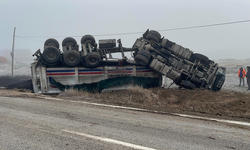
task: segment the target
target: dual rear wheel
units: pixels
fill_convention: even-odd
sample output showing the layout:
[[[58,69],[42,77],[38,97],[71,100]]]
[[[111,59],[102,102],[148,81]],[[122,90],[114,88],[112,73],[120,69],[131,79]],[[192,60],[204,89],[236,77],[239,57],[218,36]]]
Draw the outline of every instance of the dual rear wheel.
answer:
[[[139,50],[137,54],[134,59],[135,59],[136,62],[143,66],[147,66],[148,65],[151,58],[151,55],[148,53],[142,50]]]
[[[48,66],[51,66],[59,64],[62,61],[63,64],[69,67],[72,67],[79,66],[82,60],[83,66],[91,68],[97,67],[100,64],[101,60],[99,53],[95,52],[90,52],[86,55],[85,56],[81,56],[79,52],[75,49],[74,49],[77,45],[77,43],[75,39],[70,37],[68,37],[63,40],[62,45],[63,47],[67,46],[68,47],[70,46],[71,48],[66,50],[62,55],[59,48],[59,44],[57,40],[51,38],[45,41],[44,46],[44,50],[42,54],[41,55],[41,63]],[[91,35],[86,35],[81,38],[81,43],[85,43],[87,42],[92,44],[90,45],[95,45],[95,40],[93,36]]]
[[[146,39],[155,41],[156,42],[160,42],[161,38],[161,37],[160,33],[154,30],[150,30],[146,36]]]
[[[46,65],[55,65],[59,63],[61,59],[61,54],[59,50],[60,49],[58,49],[55,47],[47,47],[44,51],[42,55],[41,56],[42,62],[46,63]]]

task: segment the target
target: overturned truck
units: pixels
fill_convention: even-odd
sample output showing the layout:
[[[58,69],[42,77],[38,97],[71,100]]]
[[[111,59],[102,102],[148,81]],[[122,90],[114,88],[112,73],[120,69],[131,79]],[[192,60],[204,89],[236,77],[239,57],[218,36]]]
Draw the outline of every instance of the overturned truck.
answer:
[[[121,40],[109,39],[99,40],[99,44],[95,43],[95,38],[91,35],[86,35],[81,38],[80,50],[79,46],[74,38],[70,37],[65,38],[62,42],[62,51],[60,50],[58,41],[52,38],[45,41],[43,53],[39,49],[32,55],[38,57],[31,66],[33,88],[35,93],[59,93],[66,88],[72,87],[77,89],[100,92],[103,89],[115,86],[119,86],[130,83],[142,86],[146,88],[151,87],[161,86],[161,79],[163,75],[173,80],[173,82],[181,87],[192,89],[193,88],[203,88],[210,89],[217,91],[221,89],[225,80],[225,75],[226,69],[222,67],[202,54],[194,53],[190,50],[179,45],[161,36],[157,31],[151,30],[147,30],[143,35],[143,36],[137,39],[131,48],[126,48],[122,46]],[[133,52],[133,59],[129,59],[125,56],[125,52]],[[113,59],[112,54],[121,53],[122,58],[117,59]]]

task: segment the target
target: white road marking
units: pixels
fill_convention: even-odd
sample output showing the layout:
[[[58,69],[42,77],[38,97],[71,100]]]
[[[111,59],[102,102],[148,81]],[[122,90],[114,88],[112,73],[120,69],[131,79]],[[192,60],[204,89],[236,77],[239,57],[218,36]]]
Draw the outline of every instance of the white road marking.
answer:
[[[101,137],[87,134],[73,131],[65,130],[63,129],[62,131],[69,133],[75,134],[81,136],[89,138],[96,140],[97,140],[109,143],[120,145],[136,149],[143,150],[157,150],[152,148],[151,148],[138,145],[133,144],[120,141],[112,139],[106,138]]]
[[[137,108],[129,107],[119,106],[111,105],[96,103],[86,102],[82,101],[66,100],[57,98],[43,97],[38,96],[38,98],[48,99],[51,100],[66,101],[66,102],[79,103],[91,105],[100,106],[106,107],[117,108],[124,109],[133,110],[142,111],[149,112],[153,112],[158,113],[158,111],[154,111],[150,110]]]
[[[190,115],[182,114],[173,113],[173,115],[184,117],[189,118],[202,119],[214,121],[228,123],[241,125],[250,126],[250,123],[246,122],[235,121],[220,119],[213,118],[203,117]]]
[[[236,124],[239,125],[250,126],[250,123],[246,122],[235,121],[220,119],[204,117],[189,115],[183,114],[173,113],[158,111],[143,109],[130,107],[118,106],[102,104],[97,103],[93,103],[81,101],[67,100],[56,98],[44,97],[40,97],[40,96],[37,98],[42,98],[46,99],[55,100],[63,101],[75,103],[79,103],[91,105],[106,107],[116,108],[121,109],[133,110],[146,112],[150,112],[164,114],[169,114],[182,117],[197,119],[200,119],[214,121],[226,123]]]

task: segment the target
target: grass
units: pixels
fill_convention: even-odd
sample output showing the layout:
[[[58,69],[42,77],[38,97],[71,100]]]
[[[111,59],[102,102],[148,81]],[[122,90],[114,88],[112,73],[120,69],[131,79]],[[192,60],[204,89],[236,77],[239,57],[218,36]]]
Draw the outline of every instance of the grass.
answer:
[[[73,97],[78,99],[87,100],[99,100],[106,102],[111,101],[119,103],[129,103],[127,102],[141,103],[152,102],[159,98],[159,94],[155,94],[152,90],[146,89],[142,88],[144,87],[137,86],[133,86],[126,90],[115,91],[96,93],[90,93],[85,91],[81,91],[74,89],[65,89],[65,91],[60,94],[59,93],[59,97]]]
[[[125,106],[135,107],[148,109],[153,110],[169,112],[188,112],[192,113],[196,112],[200,113],[224,117],[235,117],[239,118],[250,119],[250,94],[242,93],[241,92],[223,91],[216,92],[209,90],[203,90],[195,89],[197,90],[177,89],[166,89],[160,88],[144,89],[139,86],[133,86],[128,89],[115,91],[96,93],[91,93],[84,91],[80,91],[72,89],[66,90],[59,95],[59,97],[68,98],[76,100],[80,100],[93,102]]]

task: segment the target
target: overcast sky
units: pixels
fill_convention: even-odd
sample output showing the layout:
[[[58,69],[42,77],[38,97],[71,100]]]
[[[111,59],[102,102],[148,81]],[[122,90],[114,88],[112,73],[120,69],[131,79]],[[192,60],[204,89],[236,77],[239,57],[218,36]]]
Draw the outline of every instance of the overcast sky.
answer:
[[[39,49],[43,50],[44,41],[49,38],[54,38],[58,40],[60,44],[65,37],[74,37],[80,45],[81,36],[87,34],[91,34],[95,37],[97,42],[100,39],[121,39],[124,47],[131,47],[136,39],[140,37],[147,29],[158,30],[162,36],[195,52],[206,55],[212,59],[230,58],[241,59],[250,58],[250,22],[239,23],[181,30],[166,30],[170,29],[199,26],[250,20],[250,0],[0,0],[0,50],[12,49],[13,28],[16,27],[15,49],[30,49],[32,53]],[[121,33],[138,33],[132,34],[108,35],[111,34],[118,34]]]

